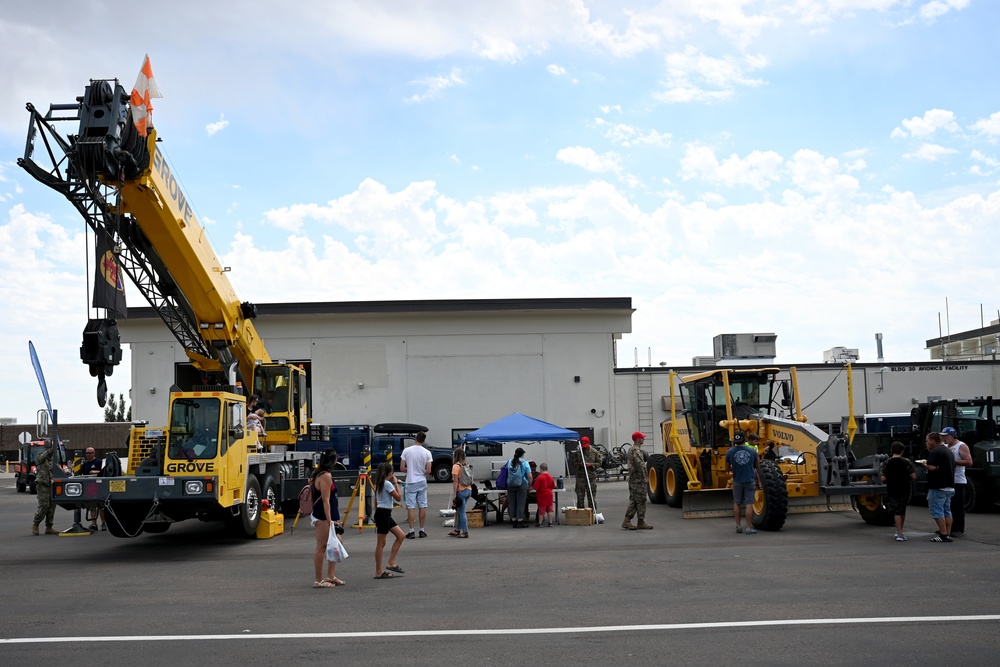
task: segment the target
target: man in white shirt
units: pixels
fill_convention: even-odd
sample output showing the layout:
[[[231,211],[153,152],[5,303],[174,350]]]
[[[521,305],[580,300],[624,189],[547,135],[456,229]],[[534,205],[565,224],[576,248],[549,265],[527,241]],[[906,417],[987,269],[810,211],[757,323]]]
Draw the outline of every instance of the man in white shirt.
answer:
[[[409,531],[406,537],[410,540],[414,538],[414,522],[419,509],[419,537],[426,537],[425,526],[427,509],[427,477],[431,474],[433,457],[425,447],[426,433],[422,431],[417,433],[414,444],[404,449],[401,455],[401,471],[406,474],[404,495],[408,519]]]
[[[940,432],[943,443],[948,447],[955,459],[955,464],[954,482],[955,494],[952,499],[951,506],[953,521],[951,532],[951,537],[960,537],[964,535],[965,523],[965,490],[967,486],[967,480],[965,468],[974,464],[969,447],[957,437],[958,433],[954,427],[945,427]]]

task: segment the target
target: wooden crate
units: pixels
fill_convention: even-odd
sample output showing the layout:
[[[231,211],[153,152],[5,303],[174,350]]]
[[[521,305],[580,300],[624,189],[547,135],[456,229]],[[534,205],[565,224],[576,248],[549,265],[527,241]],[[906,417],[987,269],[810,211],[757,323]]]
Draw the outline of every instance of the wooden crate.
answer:
[[[465,512],[469,528],[480,528],[484,526],[484,515],[482,510],[470,510]]]
[[[580,526],[593,525],[595,521],[593,509],[580,509],[572,508],[565,511],[566,524],[571,526],[576,525]]]

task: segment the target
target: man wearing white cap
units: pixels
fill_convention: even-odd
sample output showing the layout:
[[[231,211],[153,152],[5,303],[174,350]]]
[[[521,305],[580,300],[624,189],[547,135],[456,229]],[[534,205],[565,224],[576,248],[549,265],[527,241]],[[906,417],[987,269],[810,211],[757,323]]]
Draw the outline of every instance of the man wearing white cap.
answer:
[[[951,500],[952,524],[950,536],[959,537],[964,534],[965,522],[964,498],[967,481],[965,470],[966,466],[974,465],[971,453],[966,443],[958,439],[956,429],[952,427],[944,427],[940,433],[943,443],[948,447],[955,459],[954,484],[955,493]]]

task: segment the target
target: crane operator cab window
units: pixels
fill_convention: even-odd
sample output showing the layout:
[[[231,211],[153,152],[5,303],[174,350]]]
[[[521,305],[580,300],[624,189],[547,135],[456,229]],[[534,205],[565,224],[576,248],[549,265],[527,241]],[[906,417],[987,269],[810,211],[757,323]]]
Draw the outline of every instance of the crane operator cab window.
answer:
[[[289,378],[289,368],[282,366],[264,366],[255,368],[254,377],[254,392],[259,398],[259,405],[267,412],[287,412],[289,408],[289,396],[291,385]]]
[[[221,402],[219,398],[206,397],[176,398],[172,404],[168,451],[168,457],[175,459],[208,459],[217,457],[219,428],[221,412]]]

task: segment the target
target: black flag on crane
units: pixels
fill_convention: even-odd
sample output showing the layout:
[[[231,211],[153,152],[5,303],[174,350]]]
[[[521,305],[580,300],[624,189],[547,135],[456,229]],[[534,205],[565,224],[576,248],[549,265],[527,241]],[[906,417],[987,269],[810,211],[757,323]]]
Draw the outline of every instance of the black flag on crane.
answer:
[[[95,246],[96,256],[95,281],[92,306],[96,308],[103,308],[115,313],[123,317],[127,316],[126,300],[123,277],[118,261],[107,235],[102,233],[97,233]]]

